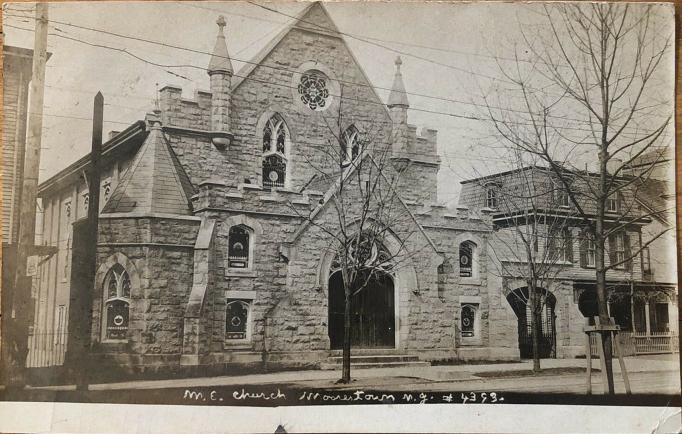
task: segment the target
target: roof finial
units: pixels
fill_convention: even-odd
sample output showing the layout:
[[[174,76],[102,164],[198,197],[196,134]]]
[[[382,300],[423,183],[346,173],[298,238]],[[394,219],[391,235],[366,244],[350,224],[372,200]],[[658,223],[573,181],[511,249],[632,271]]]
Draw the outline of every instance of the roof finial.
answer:
[[[217,73],[229,74],[232,75],[233,71],[225,40],[224,29],[226,26],[226,21],[223,15],[220,15],[216,22],[219,28],[215,46],[213,52],[208,68],[208,74],[211,75]]]
[[[401,70],[402,61],[399,55],[395,60],[396,71],[395,73],[393,85],[390,92],[387,105],[390,108],[398,106],[403,107],[409,107],[409,103],[407,97],[405,88],[402,77]]]

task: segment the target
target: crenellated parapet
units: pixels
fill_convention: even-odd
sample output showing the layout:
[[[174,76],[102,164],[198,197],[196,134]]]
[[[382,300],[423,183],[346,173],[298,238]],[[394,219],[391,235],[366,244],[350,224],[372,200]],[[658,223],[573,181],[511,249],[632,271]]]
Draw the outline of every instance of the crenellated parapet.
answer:
[[[470,209],[465,206],[458,206],[454,208],[449,208],[442,204],[428,203],[420,203],[408,202],[407,204],[417,221],[424,226],[433,227],[440,227],[446,229],[488,231],[492,231],[492,217],[490,213]]]
[[[314,208],[318,206],[324,195],[323,192],[309,190],[302,192],[298,192],[282,189],[264,189],[257,184],[242,183],[236,186],[227,185],[225,181],[218,179],[210,179],[200,183],[197,187],[198,191],[191,199],[195,213],[200,213],[207,210],[214,211],[244,212],[257,213],[295,218],[306,218]]]
[[[417,127],[413,125],[408,125],[409,136],[409,144],[408,149],[410,159],[414,162],[435,165],[439,165],[441,160],[437,152],[437,130],[424,128],[417,134]]]
[[[211,109],[212,93],[203,91],[196,91],[193,99],[182,98],[182,88],[168,85],[160,89],[159,94],[159,109],[161,112],[161,120],[163,125],[169,127],[175,127],[210,132],[211,130]]]

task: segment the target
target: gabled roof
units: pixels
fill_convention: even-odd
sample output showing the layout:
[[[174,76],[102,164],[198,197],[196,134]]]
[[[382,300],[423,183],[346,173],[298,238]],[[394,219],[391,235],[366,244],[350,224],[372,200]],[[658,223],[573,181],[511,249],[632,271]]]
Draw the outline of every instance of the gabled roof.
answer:
[[[232,92],[234,93],[237,89],[253,72],[288,34],[292,29],[302,29],[322,34],[340,39],[365,80],[379,102],[383,102],[372,83],[350,48],[345,41],[342,34],[336,26],[330,16],[322,1],[314,1],[300,13],[243,67],[234,76],[232,80]],[[387,114],[388,116],[388,110],[386,106],[383,106]]]
[[[635,196],[636,200],[650,211],[653,217],[658,219],[667,224],[671,224],[670,219],[673,215],[674,209],[667,209],[669,205],[668,199],[672,185],[666,181],[654,179],[647,179],[639,182],[635,190]]]
[[[368,151],[364,151],[357,159],[355,163],[345,168],[343,172],[337,179],[328,189],[324,195],[319,205],[314,209],[310,215],[286,241],[289,245],[295,243],[298,239],[308,228],[330,201],[334,194],[338,191],[341,186],[342,180],[345,181],[351,177],[362,164],[372,163],[378,170],[379,175],[386,179],[385,175],[380,167],[372,157]],[[438,254],[438,249],[433,241],[416,218],[398,192],[394,189],[390,181],[388,184],[393,193],[409,215],[416,226],[432,248]]]
[[[160,123],[153,121],[150,133],[136,155],[130,167],[124,175],[104,207],[101,213],[128,213],[133,212],[145,214],[164,214],[191,215],[190,197],[193,193],[193,186],[163,134]]]

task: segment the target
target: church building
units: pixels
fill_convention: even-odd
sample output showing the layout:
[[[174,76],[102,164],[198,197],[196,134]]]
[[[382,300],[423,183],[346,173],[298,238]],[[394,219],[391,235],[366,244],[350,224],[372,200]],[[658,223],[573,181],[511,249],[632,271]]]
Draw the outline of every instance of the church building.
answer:
[[[364,353],[417,363],[442,359],[519,359],[516,315],[499,288],[492,288],[487,274],[492,217],[461,205],[452,211],[437,203],[437,177],[440,165],[436,130],[418,129],[408,123],[409,103],[400,69],[400,57],[386,71],[395,77],[389,100],[382,101],[321,3],[312,3],[240,71],[234,73],[223,31],[226,21],[219,17],[214,51],[207,69],[211,91],[198,91],[192,100],[183,99],[180,87],[162,87],[155,110],[103,144],[97,270],[92,290],[91,354],[125,368],[140,370],[182,366],[249,366],[264,362],[284,366],[324,366],[337,362],[343,334],[343,297],[339,297],[339,275],[334,266],[335,254],[316,221],[332,221],[339,177],[347,176],[376,149],[387,149],[389,157],[381,175],[400,179],[393,205],[406,217],[389,230],[381,248],[411,252],[399,266],[390,268],[370,282],[368,296],[357,300],[354,347]],[[42,263],[36,301],[36,330],[55,330],[62,306],[65,310],[79,293],[70,277],[77,264],[72,227],[87,216],[88,196],[83,174],[90,164],[88,155],[43,183],[38,191],[44,207],[43,242],[58,246],[59,252]],[[329,146],[340,142],[345,157],[340,174],[324,158]]]

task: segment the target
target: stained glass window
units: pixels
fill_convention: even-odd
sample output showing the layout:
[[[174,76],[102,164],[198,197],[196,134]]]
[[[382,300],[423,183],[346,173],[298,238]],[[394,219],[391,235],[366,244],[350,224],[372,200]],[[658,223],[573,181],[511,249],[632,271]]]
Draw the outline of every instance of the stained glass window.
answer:
[[[270,122],[268,122],[264,128],[263,135],[263,141],[262,139],[263,147],[263,151],[265,152],[269,152],[271,147],[272,131]]]
[[[239,225],[241,226],[234,226],[229,230],[228,263],[228,267],[233,268],[249,268],[249,247],[250,237],[249,231],[246,227]]]
[[[327,85],[327,77],[321,72],[316,70],[312,70],[302,74],[298,88],[298,92],[302,102],[312,110],[320,110],[326,106],[330,94]]]
[[[226,340],[246,340],[249,338],[248,333],[249,310],[250,306],[245,300],[232,300],[228,299],[226,315]]]
[[[476,310],[474,306],[470,305],[463,305],[461,309],[461,316],[460,320],[461,324],[461,337],[474,337],[475,333],[475,324]]]
[[[284,124],[285,123],[281,122],[280,123],[277,130],[276,147],[276,151],[284,155],[285,151],[286,131],[285,130]]]
[[[288,131],[283,119],[279,114],[274,114],[268,121],[263,130],[263,151],[262,174],[263,187],[268,188],[276,187],[280,188],[284,187],[286,178],[287,163]]]
[[[284,187],[286,175],[286,163],[284,159],[278,155],[269,155],[263,161],[263,187]]]
[[[131,284],[130,277],[126,270],[121,265],[117,263],[109,270],[105,279],[106,300],[104,304],[105,310],[104,320],[105,322],[105,338],[112,340],[126,340],[129,321],[129,300],[131,293]]]
[[[460,277],[473,277],[473,263],[474,247],[473,243],[467,241],[460,244],[459,249],[459,259],[460,269],[459,273]]]

